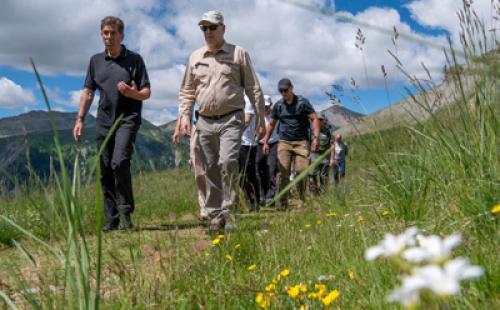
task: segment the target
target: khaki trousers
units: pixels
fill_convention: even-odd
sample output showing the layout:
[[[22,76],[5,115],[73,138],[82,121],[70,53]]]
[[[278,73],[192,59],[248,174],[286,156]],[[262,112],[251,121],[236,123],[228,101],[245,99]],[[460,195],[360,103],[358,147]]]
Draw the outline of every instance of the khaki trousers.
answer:
[[[198,198],[200,210],[200,217],[208,217],[208,212],[205,207],[206,201],[206,176],[204,167],[201,158],[201,154],[198,133],[196,129],[196,125],[193,125],[192,127],[190,139],[190,156],[191,162],[193,166],[195,176],[195,180],[198,190]]]
[[[279,187],[280,191],[284,189],[289,183],[290,179],[292,160],[294,164],[296,176],[306,169],[309,163],[309,152],[308,141],[304,140],[300,141],[291,141],[279,140],[278,145]],[[304,179],[298,183],[298,187],[299,195],[301,200],[305,200],[305,179]],[[286,207],[288,202],[288,193],[284,193],[281,197],[280,201],[281,207]]]
[[[201,158],[206,175],[206,183],[207,187],[205,205],[207,211],[210,218],[224,217],[231,209],[236,209],[238,202],[239,151],[240,147],[242,131],[244,124],[244,114],[242,109],[218,119],[212,119],[201,116],[197,123],[197,129],[200,148]]]

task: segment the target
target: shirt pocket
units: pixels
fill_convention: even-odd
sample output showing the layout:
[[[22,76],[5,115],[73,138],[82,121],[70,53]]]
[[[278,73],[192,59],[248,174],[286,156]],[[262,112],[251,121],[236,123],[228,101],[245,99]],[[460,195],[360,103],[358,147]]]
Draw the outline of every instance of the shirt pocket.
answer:
[[[240,79],[240,71],[239,64],[233,62],[223,61],[225,62],[220,62],[219,71],[221,79],[225,80],[229,80],[234,83],[238,83]]]
[[[209,66],[208,64],[200,62],[199,62],[194,65],[193,73],[194,77],[197,84],[208,85],[210,81]]]

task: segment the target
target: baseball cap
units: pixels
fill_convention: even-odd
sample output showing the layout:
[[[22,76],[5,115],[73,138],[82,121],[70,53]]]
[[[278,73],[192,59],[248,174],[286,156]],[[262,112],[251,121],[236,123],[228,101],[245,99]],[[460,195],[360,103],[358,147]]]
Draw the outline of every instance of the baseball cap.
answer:
[[[280,91],[280,92],[288,89],[293,86],[291,81],[287,78],[282,78],[278,83],[278,91]]]
[[[202,15],[202,16],[198,24],[200,25],[204,22],[208,22],[212,24],[223,25],[224,23],[224,18],[221,12],[213,10],[210,11],[206,12]]]
[[[264,95],[264,102],[265,106],[270,106],[272,105],[272,101],[270,96],[266,95]]]

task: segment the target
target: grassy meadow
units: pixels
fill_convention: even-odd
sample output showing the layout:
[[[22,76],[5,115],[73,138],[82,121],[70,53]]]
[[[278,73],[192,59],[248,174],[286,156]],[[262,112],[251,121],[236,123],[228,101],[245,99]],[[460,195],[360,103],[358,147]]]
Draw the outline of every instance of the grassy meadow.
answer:
[[[456,89],[455,104],[433,111],[426,95],[416,98],[416,104],[428,110],[431,116],[412,125],[399,124],[391,129],[346,138],[350,148],[347,164],[347,178],[337,187],[330,186],[328,192],[320,196],[309,196],[304,205],[294,204],[287,213],[264,208],[258,213],[248,213],[245,204],[236,229],[219,235],[209,235],[197,222],[198,208],[193,173],[186,170],[140,173],[134,177],[136,208],[133,218],[137,228],[132,231],[101,234],[102,212],[102,193],[93,181],[100,173],[96,166],[94,178],[85,179],[78,174],[79,161],[75,158],[75,175],[69,175],[64,165],[59,175],[47,183],[32,178],[31,185],[17,188],[14,192],[2,193],[0,200],[0,308],[111,309],[255,309],[261,307],[276,309],[400,309],[401,305],[385,300],[392,290],[401,285],[402,277],[398,269],[391,266],[390,259],[365,260],[365,249],[375,245],[388,233],[398,234],[415,225],[426,234],[445,236],[455,233],[462,234],[462,242],[453,253],[453,257],[461,256],[482,267],[485,273],[475,281],[463,281],[458,296],[422,296],[421,309],[500,309],[499,214],[493,214],[492,208],[500,203],[500,111],[498,87],[500,72],[498,47],[487,57],[476,58],[469,44],[463,53],[470,71],[450,70]],[[463,78],[473,79],[473,92],[463,92]],[[421,90],[429,90],[431,85],[411,78],[412,85]],[[55,154],[61,153],[55,136]],[[449,54],[450,64],[455,65],[454,54]]]

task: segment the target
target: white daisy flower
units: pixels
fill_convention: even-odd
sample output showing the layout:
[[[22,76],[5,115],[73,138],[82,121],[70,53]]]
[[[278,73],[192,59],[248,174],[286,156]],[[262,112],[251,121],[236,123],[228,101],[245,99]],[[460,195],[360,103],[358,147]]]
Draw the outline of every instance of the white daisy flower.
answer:
[[[401,234],[400,235],[386,234],[383,240],[379,242],[378,246],[369,247],[365,252],[365,259],[369,261],[373,260],[380,256],[387,257],[393,256],[398,254],[402,252],[406,247],[415,245],[415,236],[418,232],[418,228],[414,227],[411,227]]]
[[[458,234],[453,234],[443,239],[438,236],[432,236],[426,237],[421,235],[417,235],[416,238],[419,246],[417,247],[406,250],[402,253],[402,257],[407,260],[412,262],[419,263],[423,261],[428,261],[436,263],[440,263],[446,261],[451,255],[452,249],[461,243],[461,236]]]

